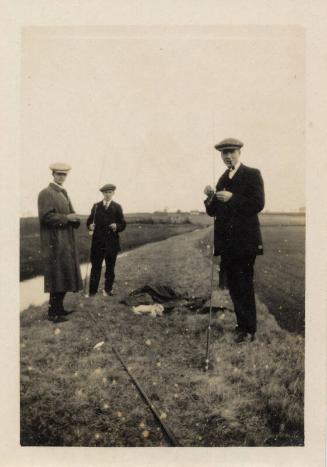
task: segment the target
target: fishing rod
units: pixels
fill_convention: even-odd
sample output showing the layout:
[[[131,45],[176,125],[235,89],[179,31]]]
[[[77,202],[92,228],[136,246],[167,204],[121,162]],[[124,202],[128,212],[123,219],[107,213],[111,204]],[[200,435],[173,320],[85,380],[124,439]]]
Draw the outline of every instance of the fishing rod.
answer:
[[[116,348],[112,344],[112,350],[115,355],[131,379],[133,383],[136,387],[144,400],[147,404],[151,410],[156,419],[159,423],[166,436],[169,440],[172,445],[177,447],[181,445],[177,440],[172,432],[160,417],[160,416],[157,410],[150,400],[146,393],[137,380],[135,376],[133,376],[131,372],[123,360]],[[89,316],[95,325],[96,328],[100,330],[99,338],[103,336],[103,340],[108,342],[109,341],[107,333],[103,331],[103,326],[100,327],[100,320],[94,316],[94,314],[89,311]]]
[[[176,439],[173,433],[163,421],[160,416],[157,410],[148,397],[138,381],[128,368],[124,362],[122,358],[113,345],[112,350],[124,368],[141,395],[151,410],[166,435],[173,446],[180,446],[179,442]]]
[[[211,252],[212,250],[211,259],[211,271],[210,288],[210,292],[209,319],[206,338],[206,349],[205,366],[204,371],[208,371],[209,367],[210,352],[211,334],[212,312],[212,300],[213,288],[214,266],[214,226],[213,228],[211,242],[211,247],[212,245]],[[213,187],[215,184],[215,154],[213,153],[212,162],[212,173]],[[212,139],[214,140],[215,128],[215,123],[214,112],[212,112]],[[214,141],[212,141],[212,145],[214,148]],[[214,221],[215,223],[215,216]]]
[[[87,262],[86,269],[86,273],[84,283],[84,294],[86,297],[88,296],[87,291],[87,283],[89,266],[91,262],[91,251],[92,243],[91,243],[89,251],[89,261]],[[97,208],[97,203],[95,203],[94,208],[94,212],[93,217],[92,224],[95,228],[95,219]],[[93,236],[94,230],[89,230],[89,235],[92,236]]]
[[[211,267],[211,271],[210,292],[209,313],[209,321],[207,331],[206,351],[205,366],[205,371],[208,371],[209,367],[210,347],[211,328],[212,316],[212,299],[213,287],[214,267],[214,245],[212,249]]]
[[[86,272],[84,282],[84,287],[83,291],[85,297],[88,297],[87,288],[87,284],[88,276],[89,266],[91,262],[91,254],[92,242],[90,242],[89,254],[88,257],[89,259],[86,266]],[[98,186],[100,186],[101,178],[104,168],[105,164],[105,154],[103,154],[100,170],[98,184]],[[95,226],[95,219],[97,207],[97,203],[94,204],[95,208],[94,211],[92,224]],[[94,230],[89,230],[89,234],[92,238],[94,231]]]

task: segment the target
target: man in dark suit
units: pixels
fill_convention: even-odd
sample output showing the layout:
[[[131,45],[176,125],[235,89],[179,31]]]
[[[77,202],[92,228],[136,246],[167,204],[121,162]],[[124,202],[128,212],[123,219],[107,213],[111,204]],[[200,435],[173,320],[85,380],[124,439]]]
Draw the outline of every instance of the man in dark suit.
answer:
[[[221,265],[226,275],[227,283],[237,319],[236,334],[236,342],[241,342],[247,339],[248,333],[253,341],[256,330],[256,311],[253,280],[255,259],[257,255],[263,255],[263,249],[258,214],[264,208],[264,186],[262,177],[259,170],[248,167],[240,163],[240,150],[243,145],[241,141],[231,138],[219,142],[215,147],[221,154],[227,169],[218,181],[215,192],[209,185],[204,189],[208,199],[204,201],[207,214],[215,218],[214,223],[214,256],[221,255]]]
[[[114,272],[117,255],[120,250],[119,233],[125,229],[126,225],[121,205],[112,200],[116,187],[112,184],[105,184],[100,190],[103,195],[103,200],[95,204],[92,208],[91,213],[87,220],[87,227],[92,234],[91,259],[92,266],[90,278],[89,295],[92,296],[96,294],[98,289],[100,279],[103,260],[105,260],[106,266],[104,295],[114,295],[112,290],[115,276]]]

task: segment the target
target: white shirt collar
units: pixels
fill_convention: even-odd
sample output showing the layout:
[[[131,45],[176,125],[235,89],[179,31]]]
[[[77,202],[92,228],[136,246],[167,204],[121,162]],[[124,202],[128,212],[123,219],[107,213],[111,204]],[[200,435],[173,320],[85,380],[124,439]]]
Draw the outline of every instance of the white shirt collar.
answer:
[[[106,208],[106,206],[109,207],[112,201],[113,200],[105,201],[107,200],[103,200],[103,204]]]
[[[234,169],[230,170],[229,171],[229,177],[230,179],[233,178],[233,177],[239,168],[241,164],[241,163],[239,160],[236,165],[235,164]]]

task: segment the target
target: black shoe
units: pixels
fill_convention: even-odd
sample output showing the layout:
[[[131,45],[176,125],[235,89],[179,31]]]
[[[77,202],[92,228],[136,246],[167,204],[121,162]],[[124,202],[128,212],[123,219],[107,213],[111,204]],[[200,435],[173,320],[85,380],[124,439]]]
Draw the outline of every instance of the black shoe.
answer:
[[[243,331],[239,331],[236,336],[235,339],[235,343],[241,343],[246,341],[247,339],[247,333]]]
[[[61,312],[57,314],[60,316],[66,316],[71,314],[77,311],[75,310],[61,310]]]
[[[250,334],[250,340],[252,343],[255,339],[255,332],[251,333]]]
[[[104,290],[103,293],[104,296],[113,296],[115,295],[113,291],[111,290]]]
[[[69,321],[63,316],[59,315],[48,315],[48,320],[54,323],[57,323]]]

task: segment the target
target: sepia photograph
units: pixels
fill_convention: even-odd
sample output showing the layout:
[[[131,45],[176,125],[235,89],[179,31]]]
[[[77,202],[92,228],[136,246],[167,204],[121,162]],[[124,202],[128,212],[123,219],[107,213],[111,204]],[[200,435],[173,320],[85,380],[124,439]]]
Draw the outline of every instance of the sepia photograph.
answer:
[[[0,287],[1,318],[0,464],[15,467],[99,466],[236,467],[324,467],[326,460],[326,341],[327,271],[325,196],[327,165],[324,148],[327,101],[322,88],[327,79],[325,7],[322,2],[254,2],[214,0],[164,1],[128,0],[122,4],[109,0],[0,1],[3,65],[0,77],[0,95],[5,111],[0,119],[2,164],[0,194],[4,219],[1,224]]]
[[[197,447],[258,446],[304,446],[305,229],[304,162],[305,121],[305,36],[301,27],[130,27],[24,28],[22,38],[21,90],[22,120],[20,252],[21,334],[21,445],[26,446],[174,446]]]

